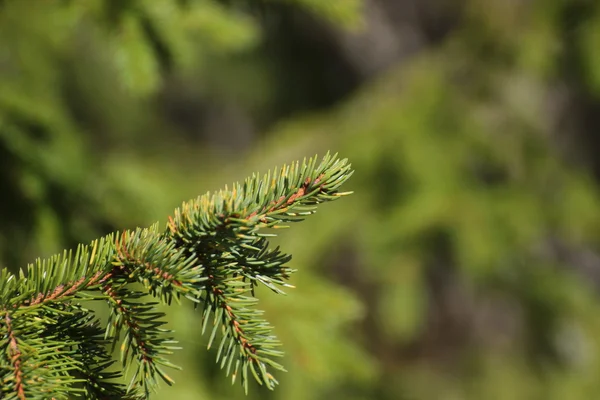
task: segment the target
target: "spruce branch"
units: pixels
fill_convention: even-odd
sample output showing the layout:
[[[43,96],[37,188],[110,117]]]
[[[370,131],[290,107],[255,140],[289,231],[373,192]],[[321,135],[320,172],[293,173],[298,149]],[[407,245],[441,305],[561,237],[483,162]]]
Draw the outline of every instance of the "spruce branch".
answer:
[[[177,347],[163,313],[157,310],[158,305],[189,300],[202,310],[198,328],[202,333],[209,332],[208,347],[218,343],[216,360],[233,382],[238,379],[247,391],[250,377],[272,390],[277,382],[269,369],[285,370],[275,359],[282,356],[281,345],[256,305],[255,288],[260,284],[281,295],[293,270],[287,266],[291,256],[269,246],[268,238],[286,223],[300,221],[316,211],[317,204],[337,199],[346,194],[337,190],[353,174],[347,161],[328,154],[317,165],[317,157],[277,169],[262,177],[256,174],[242,183],[182,204],[169,219],[164,231],[158,225],[112,234],[45,260],[37,260],[16,276],[3,269],[0,274],[0,399],[66,398],[76,396],[93,399],[146,399],[158,388],[159,382],[173,383],[164,368],[176,368],[167,358]],[[111,312],[104,328],[92,310],[83,307],[89,301],[106,303]],[[120,368],[115,369],[110,348],[120,344]],[[129,384],[119,382],[127,376]]]

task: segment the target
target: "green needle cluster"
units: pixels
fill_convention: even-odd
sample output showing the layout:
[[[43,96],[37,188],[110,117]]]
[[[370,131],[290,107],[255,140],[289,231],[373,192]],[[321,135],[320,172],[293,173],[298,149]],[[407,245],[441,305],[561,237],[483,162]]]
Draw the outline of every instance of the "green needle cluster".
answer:
[[[156,224],[148,228],[115,233],[45,260],[38,260],[15,276],[5,269],[0,272],[0,399],[66,398],[78,396],[88,399],[144,399],[157,389],[159,382],[174,383],[165,370],[174,366],[167,357],[178,348],[172,332],[166,328],[165,314],[157,310],[158,305],[191,300],[199,310],[199,329],[209,334],[208,348],[218,344],[217,361],[234,383],[237,379],[247,391],[250,377],[272,390],[277,383],[270,370],[285,370],[275,359],[281,356],[280,343],[257,305],[254,290],[259,284],[281,294],[293,270],[287,266],[291,256],[269,246],[268,237],[274,236],[274,230],[314,213],[319,203],[334,200],[347,194],[337,189],[353,174],[347,161],[328,154],[319,163],[316,157],[271,171],[264,176],[254,175],[246,181],[212,194],[208,193],[183,205],[170,217],[164,231]],[[93,301],[109,306],[110,315],[105,327],[86,304]],[[121,360],[113,360],[112,351],[118,346]]]

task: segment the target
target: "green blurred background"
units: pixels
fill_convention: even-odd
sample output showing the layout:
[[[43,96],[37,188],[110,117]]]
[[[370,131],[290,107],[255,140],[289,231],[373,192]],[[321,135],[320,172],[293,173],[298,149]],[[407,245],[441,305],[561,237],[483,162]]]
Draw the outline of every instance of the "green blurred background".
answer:
[[[261,304],[284,344],[288,373],[278,375],[281,384],[273,393],[253,385],[247,398],[215,365],[215,351],[206,351],[207,338],[199,336],[199,317],[189,306],[172,309],[170,322],[184,349],[172,358],[184,368],[172,374],[177,383],[160,391],[156,399],[254,399],[561,400],[597,398],[600,390],[600,4],[595,0],[0,0],[0,265],[15,271],[38,256],[44,257],[115,230],[162,222],[182,201],[283,163],[331,150],[351,160],[357,172],[345,188],[356,194],[321,209],[317,215],[283,233],[276,242],[293,255],[295,289],[284,297],[261,291]]]

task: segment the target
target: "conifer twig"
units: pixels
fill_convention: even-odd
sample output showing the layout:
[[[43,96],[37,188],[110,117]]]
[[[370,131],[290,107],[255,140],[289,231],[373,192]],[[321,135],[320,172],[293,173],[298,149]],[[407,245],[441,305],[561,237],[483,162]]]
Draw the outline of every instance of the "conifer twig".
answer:
[[[274,359],[282,355],[279,342],[255,305],[254,287],[261,285],[282,294],[293,271],[286,265],[292,257],[268,246],[268,237],[274,236],[273,229],[286,227],[284,223],[299,221],[313,213],[319,203],[334,200],[349,193],[338,192],[339,187],[352,175],[350,164],[327,154],[318,165],[316,158],[277,169],[262,177],[254,175],[245,182],[182,204],[168,220],[166,230],[161,231],[156,224],[149,228],[115,233],[46,260],[38,260],[16,275],[3,268],[0,276],[0,399],[66,398],[76,396],[92,399],[120,398],[144,399],[157,389],[159,382],[174,383],[163,368],[174,367],[166,357],[177,348],[169,330],[165,329],[165,316],[155,306],[188,299],[201,308],[199,331],[210,331],[208,348],[218,342],[217,361],[234,382],[238,377],[247,392],[250,376],[271,390],[278,383],[268,368],[284,370]],[[83,307],[89,301],[99,301],[109,305],[110,317],[104,328],[92,310]],[[114,363],[107,345],[120,343],[120,368],[110,369]],[[125,376],[130,379],[127,385],[114,381]]]

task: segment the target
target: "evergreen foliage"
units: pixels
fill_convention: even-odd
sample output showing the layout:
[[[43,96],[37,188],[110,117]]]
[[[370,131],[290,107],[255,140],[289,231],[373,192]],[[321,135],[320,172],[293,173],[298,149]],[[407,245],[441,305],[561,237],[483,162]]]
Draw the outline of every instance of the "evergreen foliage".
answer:
[[[164,385],[154,398],[190,400],[463,399],[469,400],[594,399],[600,391],[600,278],[600,207],[598,138],[600,126],[600,2],[592,0],[459,0],[452,2],[421,0],[85,0],[5,0],[0,5],[0,265],[12,273],[38,255],[47,256],[125,227],[144,226],[167,215],[180,201],[219,184],[240,179],[239,171],[266,169],[283,161],[334,147],[351,160],[357,172],[352,182],[357,194],[269,242],[294,255],[294,267],[302,271],[287,282],[303,288],[281,297],[266,287],[256,288],[261,306],[286,350],[282,363],[290,373],[276,375],[282,384],[274,392],[258,386],[247,395],[225,378],[214,358],[222,339],[218,330],[213,341],[214,354],[206,351],[214,314],[201,338],[203,307],[190,301],[173,308],[147,293],[156,306],[184,349],[166,358],[183,368],[168,373],[178,384]],[[100,321],[107,321],[111,308],[97,302],[86,302]],[[365,30],[351,33],[338,28],[363,19]]]
[[[282,355],[279,342],[256,306],[255,288],[261,284],[277,293],[282,293],[293,270],[286,265],[292,257],[269,247],[268,237],[275,236],[272,230],[286,227],[285,223],[298,221],[315,212],[317,204],[337,199],[347,193],[337,190],[352,174],[349,163],[328,154],[319,164],[317,158],[276,169],[264,176],[254,175],[243,183],[213,194],[209,193],[182,205],[169,220],[166,229],[161,231],[156,224],[149,228],[115,233],[51,258],[37,261],[15,275],[4,268],[0,274],[0,365],[1,399],[53,398],[62,399],[74,394],[91,399],[122,398],[147,398],[160,382],[173,383],[164,367],[175,367],[167,358],[177,347],[162,313],[155,307],[160,303],[170,305],[183,299],[191,300],[202,312],[199,330],[210,333],[209,349],[220,334],[217,361],[234,383],[238,378],[247,392],[250,377],[271,390],[278,383],[268,369],[284,370],[274,359]],[[102,323],[86,305],[92,301],[106,302],[110,310],[108,321]],[[114,347],[120,342],[120,369],[109,370],[113,362],[108,346]],[[114,381],[123,375],[129,379],[127,386]]]

